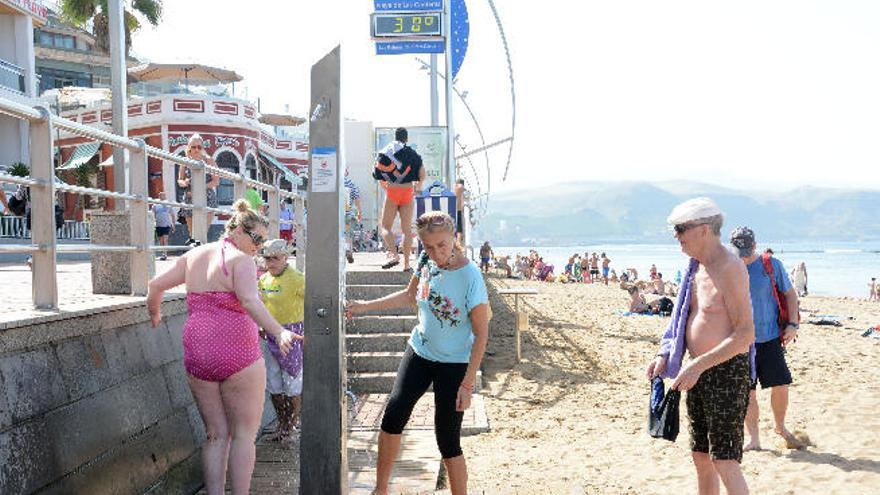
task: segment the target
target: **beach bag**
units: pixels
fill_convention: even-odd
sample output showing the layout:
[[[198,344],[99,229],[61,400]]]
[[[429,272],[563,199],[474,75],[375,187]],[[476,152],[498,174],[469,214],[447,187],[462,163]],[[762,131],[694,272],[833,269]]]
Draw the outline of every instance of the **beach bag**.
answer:
[[[670,390],[666,394],[663,380],[659,377],[654,377],[651,383],[651,393],[649,407],[648,432],[651,437],[665,439],[674,442],[679,432],[679,405],[681,393],[676,390]]]
[[[674,302],[668,297],[661,297],[658,302],[658,314],[662,316],[671,316],[674,309]]]
[[[778,309],[778,319],[777,323],[780,331],[780,341],[782,342],[784,330],[790,320],[784,292],[781,291],[776,284],[774,274],[772,263],[772,258],[770,254],[764,253],[761,257],[763,266],[770,279],[772,290]],[[800,318],[798,314],[798,324]]]

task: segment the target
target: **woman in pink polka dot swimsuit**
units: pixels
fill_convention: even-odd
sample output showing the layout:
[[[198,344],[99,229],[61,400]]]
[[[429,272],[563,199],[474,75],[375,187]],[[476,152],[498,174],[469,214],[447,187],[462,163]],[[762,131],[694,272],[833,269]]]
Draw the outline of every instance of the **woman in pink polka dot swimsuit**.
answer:
[[[268,221],[249,208],[246,200],[238,200],[233,206],[234,214],[227,224],[223,240],[195,248],[179,258],[172,268],[150,281],[147,299],[147,305],[154,328],[161,323],[161,302],[164,291],[186,283],[189,316],[183,330],[184,362],[190,386],[206,428],[207,438],[202,450],[202,460],[206,487],[209,494],[223,494],[228,464],[233,495],[249,493],[255,458],[255,441],[260,425],[263,409],[266,373],[259,344],[258,325],[275,338],[283,353],[289,350],[293,340],[301,337],[282,328],[262,303],[258,292],[254,257],[267,235]]]

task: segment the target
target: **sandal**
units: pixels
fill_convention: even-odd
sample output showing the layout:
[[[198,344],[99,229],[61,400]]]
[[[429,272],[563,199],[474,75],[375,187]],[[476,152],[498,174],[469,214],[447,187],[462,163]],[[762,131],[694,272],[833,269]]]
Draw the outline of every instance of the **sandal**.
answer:
[[[400,263],[400,261],[395,259],[388,262],[381,266],[382,269],[385,270],[392,268]]]

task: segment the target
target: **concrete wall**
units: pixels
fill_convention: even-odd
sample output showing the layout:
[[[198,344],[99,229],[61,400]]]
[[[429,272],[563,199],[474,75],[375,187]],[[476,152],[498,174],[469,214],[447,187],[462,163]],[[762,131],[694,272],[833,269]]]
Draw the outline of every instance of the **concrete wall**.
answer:
[[[205,437],[204,428],[187,383],[182,363],[182,328],[186,318],[185,300],[181,298],[163,303],[164,324],[155,329],[150,327],[144,303],[137,302],[70,315],[56,315],[48,321],[33,321],[17,326],[6,324],[0,331],[0,493],[87,493],[92,494],[193,493],[202,485],[199,447]],[[273,419],[271,406],[265,407],[264,424]]]
[[[344,128],[346,164],[351,178],[360,189],[361,197],[362,211],[365,229],[374,229],[378,223],[380,212],[377,205],[377,182],[371,177],[375,159],[375,143],[373,122],[345,120]]]

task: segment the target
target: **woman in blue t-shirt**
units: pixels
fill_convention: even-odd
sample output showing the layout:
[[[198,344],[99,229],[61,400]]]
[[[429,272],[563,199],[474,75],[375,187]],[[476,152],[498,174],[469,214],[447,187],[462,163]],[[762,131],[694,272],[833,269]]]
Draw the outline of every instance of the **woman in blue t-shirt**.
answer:
[[[373,494],[386,495],[393,465],[399,451],[402,432],[416,403],[433,382],[435,409],[435,430],[438,446],[446,468],[452,495],[465,494],[467,489],[467,473],[465,460],[460,445],[460,434],[463,412],[470,407],[475,380],[487,344],[490,313],[487,290],[478,266],[467,259],[462,248],[455,239],[455,223],[450,216],[442,212],[428,212],[419,217],[416,224],[419,238],[424,247],[417,269],[405,289],[373,301],[351,301],[347,307],[347,314],[418,305],[418,322],[411,335],[383,416],[379,444],[376,488]]]

